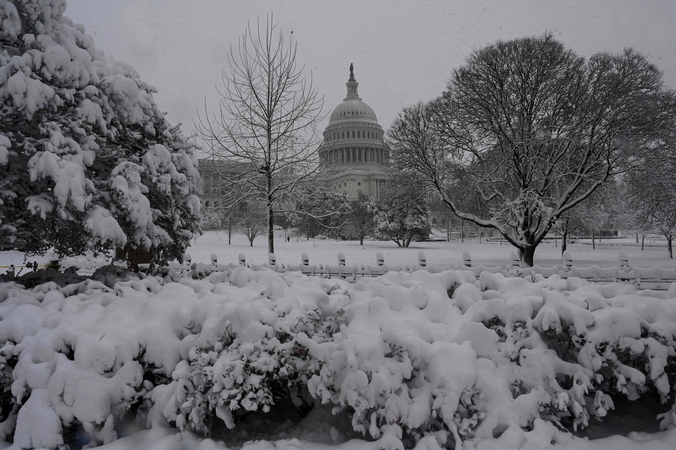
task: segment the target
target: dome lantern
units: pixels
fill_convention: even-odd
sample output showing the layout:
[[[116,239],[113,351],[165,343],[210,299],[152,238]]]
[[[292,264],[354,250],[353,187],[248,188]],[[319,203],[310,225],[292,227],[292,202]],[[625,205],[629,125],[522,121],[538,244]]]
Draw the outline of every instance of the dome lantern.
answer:
[[[346,84],[347,88],[347,95],[345,100],[352,99],[360,99],[358,93],[358,83],[354,76],[354,67],[352,63],[350,65],[350,78]]]

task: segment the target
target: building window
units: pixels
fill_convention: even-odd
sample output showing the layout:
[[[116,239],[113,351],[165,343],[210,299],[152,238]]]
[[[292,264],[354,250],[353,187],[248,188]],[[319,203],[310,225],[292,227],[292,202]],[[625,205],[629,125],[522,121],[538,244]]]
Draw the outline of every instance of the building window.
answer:
[[[360,186],[361,186],[361,182],[358,182],[357,185]]]

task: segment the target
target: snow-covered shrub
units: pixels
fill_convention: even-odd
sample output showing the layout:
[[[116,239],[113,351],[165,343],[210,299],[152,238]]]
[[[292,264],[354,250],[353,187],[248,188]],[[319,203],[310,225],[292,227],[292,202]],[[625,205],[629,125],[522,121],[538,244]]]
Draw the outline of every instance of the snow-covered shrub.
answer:
[[[449,329],[455,329],[461,318],[460,311],[451,306],[446,293],[458,280],[454,273],[434,274],[418,272],[411,275],[391,273],[376,280],[363,279],[348,294],[351,301],[345,308],[348,323],[328,343],[317,343],[308,338],[299,340],[321,364],[321,370],[310,381],[308,386],[312,395],[353,412],[352,427],[372,437],[384,439],[396,447],[402,447],[402,438],[411,447],[426,434],[435,435],[441,444],[446,443],[449,437],[456,441],[472,436],[485,413],[477,401],[481,394],[477,386],[478,370],[475,351],[469,342],[457,342],[449,338]]]
[[[603,417],[614,407],[611,396],[622,394],[633,400],[648,392],[658,394],[665,401],[672,394],[667,375],[674,367],[673,311],[663,299],[637,296],[633,287],[622,285],[597,286],[578,279],[563,281],[557,276],[526,286],[522,279],[504,279],[501,275],[484,274],[480,283],[486,288],[492,286],[500,291],[486,289],[482,294],[485,299],[469,308],[464,316],[494,331],[497,338],[494,345],[497,352],[489,357],[503,372],[513,396],[512,409],[520,402],[533,402],[538,405],[519,425],[525,428],[532,427],[534,410],[539,417],[569,428],[587,427],[590,416]],[[494,413],[486,427],[496,425],[498,430],[506,429],[493,419]],[[505,365],[502,361],[505,357],[513,364]],[[517,292],[521,299],[513,298]]]
[[[329,307],[328,293],[334,286],[325,282],[319,295],[325,301],[322,308],[315,302],[299,303],[297,299],[275,301],[267,296],[278,297],[273,289],[267,289],[259,296],[232,303],[221,310],[217,320],[220,335],[217,341],[205,346],[192,347],[188,359],[180,362],[173,373],[174,382],[166,388],[172,393],[162,411],[165,417],[182,429],[188,428],[208,435],[215,415],[232,429],[238,417],[252,411],[268,412],[271,406],[282,397],[290,397],[294,405],[305,413],[311,407],[306,395],[307,380],[319,370],[319,364],[295,338],[299,334],[316,342],[327,342],[343,321],[342,310]],[[279,282],[277,275],[271,272],[257,273],[239,266],[230,277],[231,281],[246,285],[250,282],[257,284],[266,279],[271,285]]]
[[[13,282],[0,284],[0,374],[2,435],[24,446],[58,447],[70,430],[81,429],[97,443],[116,439],[115,425],[122,417],[150,427],[175,426],[208,434],[211,425],[223,423],[234,428],[245,414],[259,414],[280,403],[307,409],[313,400],[352,414],[352,428],[378,441],[381,448],[446,447],[507,435],[506,440],[519,442],[519,434],[586,427],[592,417],[602,417],[615,406],[613,399],[655,394],[666,400],[672,396],[676,326],[676,288],[668,292],[636,291],[632,285],[595,285],[579,279],[554,276],[534,282],[485,272],[476,282],[472,273],[464,271],[395,273],[355,283],[239,266],[226,271],[216,271],[201,278],[137,277],[120,280],[110,286],[94,279],[62,287],[53,281],[30,289]],[[674,425],[674,409],[660,417],[664,427]]]

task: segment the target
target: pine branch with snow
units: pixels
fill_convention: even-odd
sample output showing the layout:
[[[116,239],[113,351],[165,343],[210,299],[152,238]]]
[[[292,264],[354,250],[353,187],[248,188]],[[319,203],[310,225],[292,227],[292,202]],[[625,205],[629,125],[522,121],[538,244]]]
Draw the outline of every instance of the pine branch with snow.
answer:
[[[182,136],[179,129],[168,124],[152,97],[154,91],[130,66],[115,62],[96,49],[91,37],[64,15],[66,3],[58,0],[46,3],[31,1],[2,1],[5,16],[3,40],[13,44],[0,49],[0,172],[0,200],[3,204],[0,221],[3,230],[1,246],[31,253],[42,252],[52,246],[62,255],[81,254],[85,249],[100,250],[128,245],[155,251],[157,261],[166,261],[180,256],[198,227],[199,202],[195,194],[199,191],[201,182],[193,161],[194,146]]]

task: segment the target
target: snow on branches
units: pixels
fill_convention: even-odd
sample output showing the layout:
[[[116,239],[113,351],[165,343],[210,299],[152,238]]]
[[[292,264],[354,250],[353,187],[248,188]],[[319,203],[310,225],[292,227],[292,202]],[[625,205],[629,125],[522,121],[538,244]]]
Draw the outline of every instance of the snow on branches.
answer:
[[[75,254],[87,248],[104,249],[126,244],[155,251],[158,260],[172,259],[181,255],[187,243],[197,229],[199,202],[196,196],[201,184],[193,159],[194,146],[183,137],[178,127],[172,127],[155,104],[152,95],[155,89],[142,81],[136,71],[124,63],[117,63],[96,49],[91,37],[64,15],[66,1],[1,0],[0,8],[3,12],[0,57],[0,183],[0,200],[3,205],[0,222],[5,231],[0,246],[38,253],[53,245],[61,254]]]

